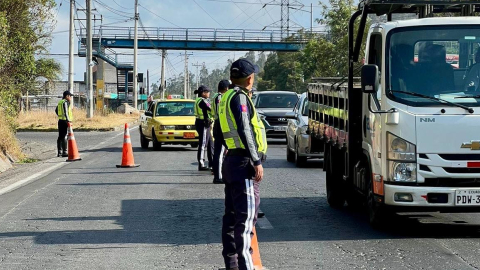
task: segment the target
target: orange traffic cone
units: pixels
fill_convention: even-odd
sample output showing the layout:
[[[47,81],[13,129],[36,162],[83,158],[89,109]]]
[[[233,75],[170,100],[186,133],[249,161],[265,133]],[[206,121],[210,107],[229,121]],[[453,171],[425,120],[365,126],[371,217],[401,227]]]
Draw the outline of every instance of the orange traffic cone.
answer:
[[[76,143],[73,131],[72,126],[70,122],[68,122],[68,136],[67,134],[68,142],[68,159],[65,161],[70,162],[81,160]]]
[[[125,126],[124,138],[122,158],[122,164],[115,167],[120,168],[129,168],[138,167],[141,165],[136,165],[134,162],[133,151],[132,147],[130,134],[129,132],[128,123],[126,123]]]
[[[257,234],[255,228],[253,228],[253,232],[254,234],[252,238],[251,247],[253,251],[252,257],[254,265],[255,270],[267,270],[263,268],[260,256],[257,238]]]

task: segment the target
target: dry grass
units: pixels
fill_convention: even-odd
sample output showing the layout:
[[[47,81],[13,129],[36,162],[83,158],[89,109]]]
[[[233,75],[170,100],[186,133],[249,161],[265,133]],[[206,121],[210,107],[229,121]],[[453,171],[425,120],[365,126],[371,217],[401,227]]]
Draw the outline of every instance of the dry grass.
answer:
[[[140,114],[116,114],[118,113],[103,114],[100,112],[96,112],[93,118],[89,119],[86,118],[86,110],[74,109],[73,113],[74,119],[72,123],[74,130],[107,130],[124,125],[126,123],[130,123],[138,120]],[[17,122],[19,130],[56,130],[58,121],[55,112],[48,111],[31,111],[29,112],[24,112],[20,113]]]
[[[5,118],[3,113],[0,113],[0,156],[4,157],[7,155],[14,159],[19,160],[23,159],[24,157],[19,146],[18,140],[17,140],[13,131]]]

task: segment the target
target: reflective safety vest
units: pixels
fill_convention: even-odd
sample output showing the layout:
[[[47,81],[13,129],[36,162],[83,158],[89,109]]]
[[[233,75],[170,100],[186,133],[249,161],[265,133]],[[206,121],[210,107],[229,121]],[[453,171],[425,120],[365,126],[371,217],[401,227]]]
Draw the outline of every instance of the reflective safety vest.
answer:
[[[219,95],[221,100],[221,98],[222,93],[221,95],[220,93],[216,93],[213,97],[213,101],[211,105],[212,107],[212,115],[215,120],[218,120],[218,110],[216,100]]]
[[[197,119],[204,120],[204,116],[202,108],[199,107],[201,101],[205,99],[201,97],[197,97],[195,101],[194,112],[195,115]],[[208,115],[211,120],[213,117],[212,111],[208,111]]]
[[[64,111],[64,103],[68,101],[64,99],[63,99],[61,100],[60,100],[57,106],[57,108],[58,116],[59,120],[67,120],[67,118]],[[73,110],[71,104],[68,108],[68,119],[71,121],[73,121]]]
[[[230,103],[233,97],[237,94],[241,95],[245,95],[253,110],[253,115],[250,120],[252,126],[255,139],[258,148],[258,152],[265,154],[267,151],[267,145],[265,128],[257,113],[252,101],[244,92],[238,92],[233,89],[229,89],[226,93],[223,94],[218,108],[218,112],[221,128],[226,145],[229,150],[236,149],[245,149],[237,130],[237,124],[231,109]]]

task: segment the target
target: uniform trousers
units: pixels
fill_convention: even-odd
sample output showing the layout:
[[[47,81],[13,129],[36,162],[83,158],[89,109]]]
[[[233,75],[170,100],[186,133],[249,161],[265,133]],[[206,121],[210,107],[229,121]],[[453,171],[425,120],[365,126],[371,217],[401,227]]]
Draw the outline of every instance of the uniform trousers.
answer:
[[[197,152],[197,160],[199,164],[199,167],[206,167],[205,162],[205,152],[207,152],[207,158],[210,166],[212,166],[213,156],[213,140],[211,134],[211,125],[206,125],[204,120],[196,119],[195,125],[197,133],[199,134],[199,144]]]
[[[214,171],[214,179],[223,179],[221,171],[224,157],[225,148],[223,144],[223,135],[221,129],[220,122],[216,119],[213,127],[214,145],[213,161],[213,165],[212,167]]]
[[[251,240],[253,236],[253,229],[256,223],[258,210],[260,202],[259,193],[259,183],[252,180],[255,173],[254,168],[249,157],[240,155],[235,155],[235,151],[229,151],[225,158],[222,169],[225,186],[225,212],[223,217],[222,232],[223,255],[226,268],[228,269],[237,267],[241,270],[254,270],[251,245]]]

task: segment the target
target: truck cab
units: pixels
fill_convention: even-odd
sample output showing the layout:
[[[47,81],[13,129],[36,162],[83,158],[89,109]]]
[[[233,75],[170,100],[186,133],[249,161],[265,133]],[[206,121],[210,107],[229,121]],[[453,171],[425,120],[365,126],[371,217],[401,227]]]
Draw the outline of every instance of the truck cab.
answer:
[[[431,211],[480,212],[480,78],[479,48],[480,40],[480,24],[478,18],[471,15],[480,9],[480,1],[436,1],[420,0],[402,1],[398,0],[384,1],[363,1],[358,12],[353,15],[350,25],[349,77],[347,84],[312,83],[309,87],[310,117],[309,128],[314,136],[325,142],[325,167],[327,182],[327,198],[332,207],[341,207],[346,201],[349,206],[366,202],[372,226],[377,226],[387,219],[389,213],[401,211]],[[353,63],[357,62],[367,14],[387,14],[389,21],[372,25],[366,39],[365,65],[361,69],[361,84],[355,83],[353,75]],[[403,12],[417,9],[420,19],[391,22],[392,14],[384,11]],[[465,16],[455,17],[433,17],[434,13],[452,12]],[[353,35],[355,19],[361,17],[356,41]]]

